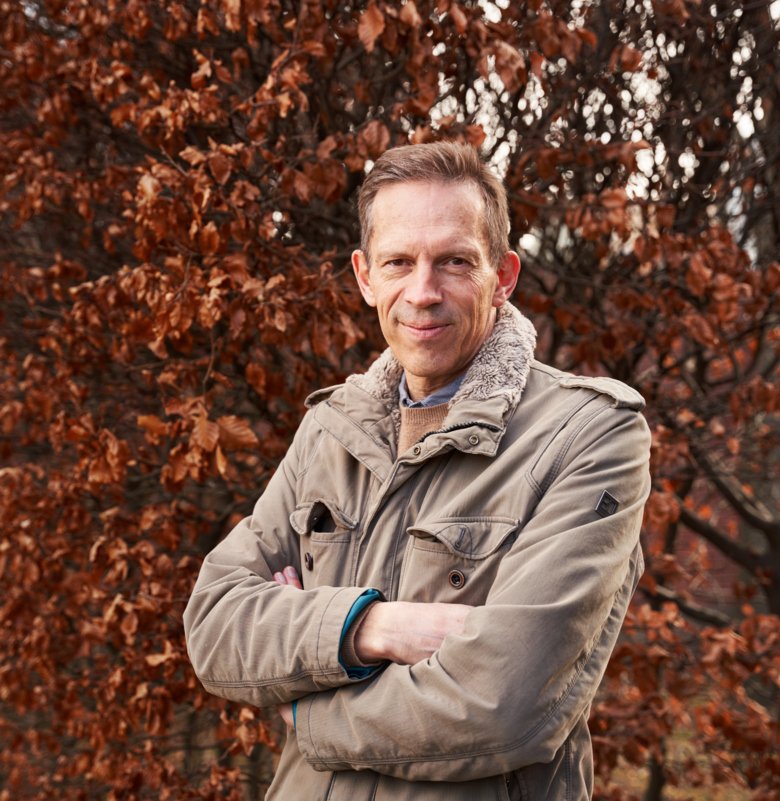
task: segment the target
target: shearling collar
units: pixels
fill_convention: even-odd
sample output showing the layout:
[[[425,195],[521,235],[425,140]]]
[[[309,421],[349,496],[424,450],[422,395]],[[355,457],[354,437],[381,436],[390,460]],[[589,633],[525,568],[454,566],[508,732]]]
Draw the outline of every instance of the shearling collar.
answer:
[[[519,400],[527,379],[536,343],[536,332],[530,321],[511,304],[506,303],[499,310],[493,331],[477,354],[468,370],[459,390],[449,402],[450,408],[462,401],[480,401],[498,397],[503,398],[508,406],[514,406]],[[391,409],[398,408],[398,387],[403,369],[388,347],[369,368],[367,373],[350,376],[347,380]]]

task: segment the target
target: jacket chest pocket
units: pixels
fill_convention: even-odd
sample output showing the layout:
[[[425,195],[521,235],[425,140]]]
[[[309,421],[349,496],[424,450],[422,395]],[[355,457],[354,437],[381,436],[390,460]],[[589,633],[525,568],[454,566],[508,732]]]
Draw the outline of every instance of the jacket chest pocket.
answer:
[[[516,520],[498,517],[481,518],[451,518],[434,521],[419,522],[406,530],[409,537],[400,579],[398,599],[408,601],[462,603],[476,605],[484,604],[502,558],[515,539],[518,525]]]
[[[334,501],[327,499],[317,499],[300,504],[290,515],[290,521],[293,528],[300,536],[300,558],[299,573],[304,588],[309,589],[320,586],[340,586],[349,583],[349,579],[354,533],[357,526],[357,522],[343,512]]]

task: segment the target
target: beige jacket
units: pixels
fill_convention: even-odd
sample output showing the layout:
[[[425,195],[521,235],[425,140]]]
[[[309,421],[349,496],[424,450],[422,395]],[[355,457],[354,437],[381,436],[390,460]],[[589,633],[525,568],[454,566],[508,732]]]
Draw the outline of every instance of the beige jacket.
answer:
[[[344,385],[315,393],[290,450],[251,515],[207,556],[184,616],[189,652],[196,672],[209,692],[262,707],[298,699],[296,731],[290,734],[268,798],[289,801],[508,801],[579,801],[592,795],[592,753],[586,718],[643,565],[638,542],[643,505],[649,490],[647,427],[640,413],[642,397],[616,380],[573,377],[533,361],[535,330],[517,310],[507,304],[451,403],[444,427],[397,456],[399,365],[388,351],[363,375],[350,377]],[[357,596],[372,586],[391,600],[460,602],[474,605],[463,635],[447,637],[432,659],[410,666],[391,664],[368,680],[352,681],[339,663],[338,645],[345,618]],[[299,567],[306,591],[275,585],[271,576],[290,562]]]

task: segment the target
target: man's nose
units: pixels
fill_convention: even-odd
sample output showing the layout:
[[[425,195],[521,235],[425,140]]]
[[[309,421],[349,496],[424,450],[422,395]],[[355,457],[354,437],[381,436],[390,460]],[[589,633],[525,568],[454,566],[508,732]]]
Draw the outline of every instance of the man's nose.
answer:
[[[439,276],[432,263],[428,261],[418,261],[409,275],[404,295],[406,302],[418,307],[427,307],[442,302],[442,297]]]

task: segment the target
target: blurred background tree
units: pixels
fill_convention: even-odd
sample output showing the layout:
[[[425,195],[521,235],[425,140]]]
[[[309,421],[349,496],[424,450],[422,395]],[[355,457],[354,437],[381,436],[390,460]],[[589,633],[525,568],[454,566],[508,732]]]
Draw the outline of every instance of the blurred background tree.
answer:
[[[599,799],[775,799],[780,788],[777,744],[780,662],[780,516],[778,508],[778,309],[780,222],[780,3],[688,0],[353,3],[270,0],[40,0],[0,0],[0,577],[0,799],[261,799],[283,734],[273,715],[213,699],[200,690],[187,662],[179,619],[201,558],[252,505],[287,447],[309,391],[364,369],[382,346],[378,327],[352,287],[348,255],[358,242],[354,194],[371,162],[389,145],[454,137],[478,145],[506,179],[512,206],[513,242],[525,265],[515,300],[540,328],[539,358],[567,370],[616,376],[644,392],[653,433],[654,486],[643,531],[647,570],[592,716]]]

